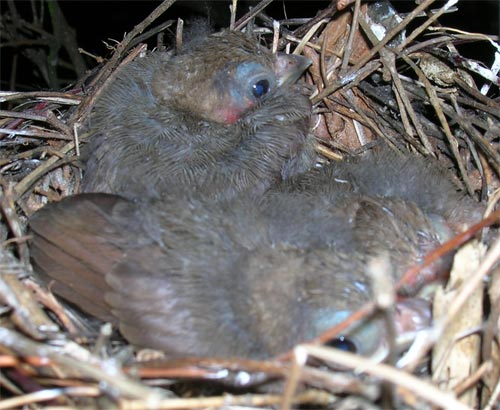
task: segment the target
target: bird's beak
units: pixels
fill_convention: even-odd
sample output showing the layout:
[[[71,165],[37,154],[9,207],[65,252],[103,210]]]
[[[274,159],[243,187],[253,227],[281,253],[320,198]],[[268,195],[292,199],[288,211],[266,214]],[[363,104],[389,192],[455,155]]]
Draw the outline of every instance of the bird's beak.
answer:
[[[281,53],[277,53],[275,73],[278,80],[278,86],[280,87],[285,84],[289,84],[295,82],[302,74],[313,62],[308,58],[303,56],[290,54]]]

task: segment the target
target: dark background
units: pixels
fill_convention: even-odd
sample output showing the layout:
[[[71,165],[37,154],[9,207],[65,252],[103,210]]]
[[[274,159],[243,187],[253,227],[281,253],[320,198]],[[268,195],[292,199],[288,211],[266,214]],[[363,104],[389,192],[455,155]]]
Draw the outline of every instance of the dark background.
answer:
[[[90,51],[98,53],[105,53],[101,40],[112,38],[121,40],[124,32],[129,30],[151,12],[161,1],[68,1],[60,2],[64,12],[69,22],[77,29],[79,44]],[[458,28],[468,31],[499,35],[499,26],[500,12],[498,0],[460,0],[458,4],[459,11],[443,16],[439,21],[444,25]],[[219,27],[225,27],[229,25],[229,7],[230,1],[224,0],[201,1],[191,0],[181,0],[165,13],[163,20],[176,17],[188,18],[193,15],[209,15],[209,19]],[[327,7],[330,2],[326,1],[288,0],[284,1],[277,0],[266,8],[266,14],[278,19],[285,16],[284,10],[288,18],[299,17],[312,17],[320,10]],[[400,11],[410,11],[415,8],[415,3],[410,0],[396,0],[391,3]],[[257,1],[240,1],[238,9],[238,15],[243,15],[251,5],[258,3]],[[435,2],[434,9],[442,5],[445,1]]]
[[[90,1],[60,0],[59,4],[70,25],[76,30],[78,45],[90,53],[107,58],[110,54],[103,41],[113,44],[112,39],[119,41],[123,38],[124,33],[129,31],[159,5],[160,1],[145,0],[141,1]],[[500,9],[498,0],[462,0],[457,3],[458,12],[446,15],[439,20],[443,25],[457,28],[467,31],[498,35],[499,31]],[[196,16],[208,16],[211,23],[217,28],[229,26],[229,0],[202,1],[190,0],[180,0],[159,19],[153,24],[180,17],[188,20]],[[266,13],[274,18],[312,17],[320,10],[328,6],[329,1],[277,0],[266,9]],[[19,57],[16,86],[17,90],[40,89],[46,88],[41,79],[36,77],[30,63]],[[492,47],[484,43],[475,43],[471,46],[461,46],[460,50],[466,57],[478,59],[489,65],[492,61],[494,52]],[[1,70],[0,76],[2,90],[8,89],[13,55],[16,51],[13,47],[0,47]],[[21,16],[29,20],[32,4],[27,0],[16,0],[15,4]],[[398,11],[405,12],[412,10],[416,2],[408,0],[397,0],[391,2]],[[251,5],[258,3],[257,1],[239,1],[238,16],[243,15]],[[0,0],[0,10],[2,14],[8,12],[7,0]],[[87,67],[93,67],[97,63],[91,59],[86,58]],[[437,10],[445,1],[438,1],[431,7]]]

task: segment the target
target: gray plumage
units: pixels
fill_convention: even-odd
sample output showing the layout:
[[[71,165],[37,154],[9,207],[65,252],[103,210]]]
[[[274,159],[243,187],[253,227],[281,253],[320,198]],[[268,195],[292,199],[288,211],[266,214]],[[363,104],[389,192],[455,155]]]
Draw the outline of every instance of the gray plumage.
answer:
[[[292,84],[310,63],[305,57],[271,53],[255,41],[235,32],[221,32],[173,57],[163,53],[155,53],[131,63],[119,71],[94,106],[87,128],[91,135],[86,150],[87,166],[83,181],[83,191],[116,193],[131,198],[159,197],[166,192],[198,191],[207,197],[230,197],[243,191],[262,192],[275,182],[306,169],[312,164],[314,156],[308,134],[311,106],[304,88]]]
[[[352,219],[346,219],[345,198],[286,222],[272,216],[280,206],[285,216],[304,209],[298,202],[282,202],[279,197],[267,197],[263,200],[249,197],[217,202],[166,196],[159,201],[137,203],[115,196],[98,194],[76,196],[45,207],[32,218],[30,224],[33,232],[32,254],[38,271],[55,282],[53,290],[93,315],[116,324],[124,336],[135,345],[160,349],[173,356],[186,355],[268,357],[287,350],[297,343],[314,337],[339,322],[371,298],[370,283],[366,268],[369,258],[387,250],[387,244],[398,241],[398,257],[392,257],[395,279],[419,259],[424,249],[438,245],[441,233],[431,220],[413,206],[398,200],[386,200],[381,203],[373,198],[351,198],[348,206]],[[369,354],[384,341],[383,329],[377,320],[362,325],[357,331],[345,335],[361,354]],[[381,231],[387,236],[384,241],[367,240],[367,236]],[[415,241],[417,231],[425,231],[428,235]],[[317,238],[331,238],[321,244]]]

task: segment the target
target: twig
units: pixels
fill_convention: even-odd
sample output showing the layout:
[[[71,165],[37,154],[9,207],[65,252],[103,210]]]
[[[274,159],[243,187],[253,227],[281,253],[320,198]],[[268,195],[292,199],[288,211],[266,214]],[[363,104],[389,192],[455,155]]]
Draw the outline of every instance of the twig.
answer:
[[[4,410],[8,409],[17,408],[31,404],[53,400],[62,396],[79,397],[97,397],[100,393],[99,388],[90,386],[77,386],[79,387],[74,387],[51,389],[46,389],[12,398],[4,399],[0,402],[0,410]]]
[[[20,92],[0,91],[0,102],[4,102],[22,99],[32,99],[44,101],[57,103],[65,105],[79,105],[83,98],[84,97],[70,93],[52,92]]]
[[[346,352],[341,351],[337,349],[331,349],[319,346],[309,345],[299,345],[294,350],[294,357],[299,367],[304,366],[309,356],[321,359],[334,364],[346,367],[350,369],[369,374],[391,383],[399,387],[410,391],[428,402],[446,409],[453,410],[472,410],[457,400],[452,393],[441,391],[433,385],[425,382],[415,376],[396,369],[386,364],[374,363],[371,359],[365,358]],[[287,382],[287,390],[295,391],[295,387],[299,379],[295,377]],[[281,409],[288,409],[291,403],[283,402]]]
[[[240,30],[252,19],[271,3],[274,0],[261,0],[261,2],[259,3],[243,16],[234,24],[234,30]]]
[[[422,11],[431,5],[436,0],[425,0],[409,14],[395,27],[378,43],[357,63],[355,65],[345,76],[348,77],[361,70],[372,58],[374,56],[395,36],[402,30]],[[335,82],[328,86],[314,98],[313,102],[314,104],[320,101],[339,88],[339,84]]]
[[[59,155],[55,155],[47,160],[47,161],[38,167],[29,174],[18,183],[15,185],[14,191],[16,199],[22,196],[29,188],[36,181],[51,169],[55,167],[58,162],[63,161],[65,164],[67,161],[59,159],[62,157],[63,159],[65,155],[75,148],[74,142],[70,142],[59,150]]]
[[[429,97],[430,101],[443,128],[446,137],[453,153],[456,162],[459,168],[460,174],[470,196],[474,196],[474,192],[458,149],[458,144],[455,137],[452,133],[441,108],[437,95],[432,85],[422,72],[410,58],[403,56],[403,59],[410,65],[417,75],[419,79],[424,85]]]
[[[176,0],[164,0],[156,9],[140,23],[134,27],[116,47],[114,54],[106,64],[99,72],[93,82],[94,88],[94,96],[89,98],[82,104],[78,108],[68,121],[69,124],[80,123],[87,112],[89,107],[95,99],[95,95],[99,93],[104,83],[118,64],[123,54],[137,35],[142,33],[147,26],[148,26],[166,11]]]
[[[65,342],[64,349],[52,347],[48,345],[35,342],[10,329],[4,328],[0,328],[0,343],[23,356],[31,356],[35,355],[49,359],[54,363],[64,368],[71,374],[79,373],[83,376],[94,380],[98,382],[104,387],[116,389],[116,393],[120,393],[124,397],[140,399],[144,403],[156,408],[156,403],[161,399],[163,395],[160,391],[149,388],[130,378],[124,375],[116,363],[110,360],[101,360],[93,356],[87,351],[72,342]]]

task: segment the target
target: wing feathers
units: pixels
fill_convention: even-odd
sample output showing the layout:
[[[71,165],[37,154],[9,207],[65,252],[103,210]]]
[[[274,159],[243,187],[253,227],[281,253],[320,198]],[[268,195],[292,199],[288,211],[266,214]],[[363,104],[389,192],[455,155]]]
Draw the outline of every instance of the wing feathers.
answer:
[[[119,204],[126,201],[117,196],[109,195],[92,194],[72,197],[46,207],[34,215],[30,221],[33,238],[31,250],[35,268],[48,281],[53,280],[54,291],[79,306],[84,310],[108,322],[112,319],[108,305],[105,301],[105,295],[110,289],[105,277],[123,257],[123,226],[114,223],[113,214]]]

